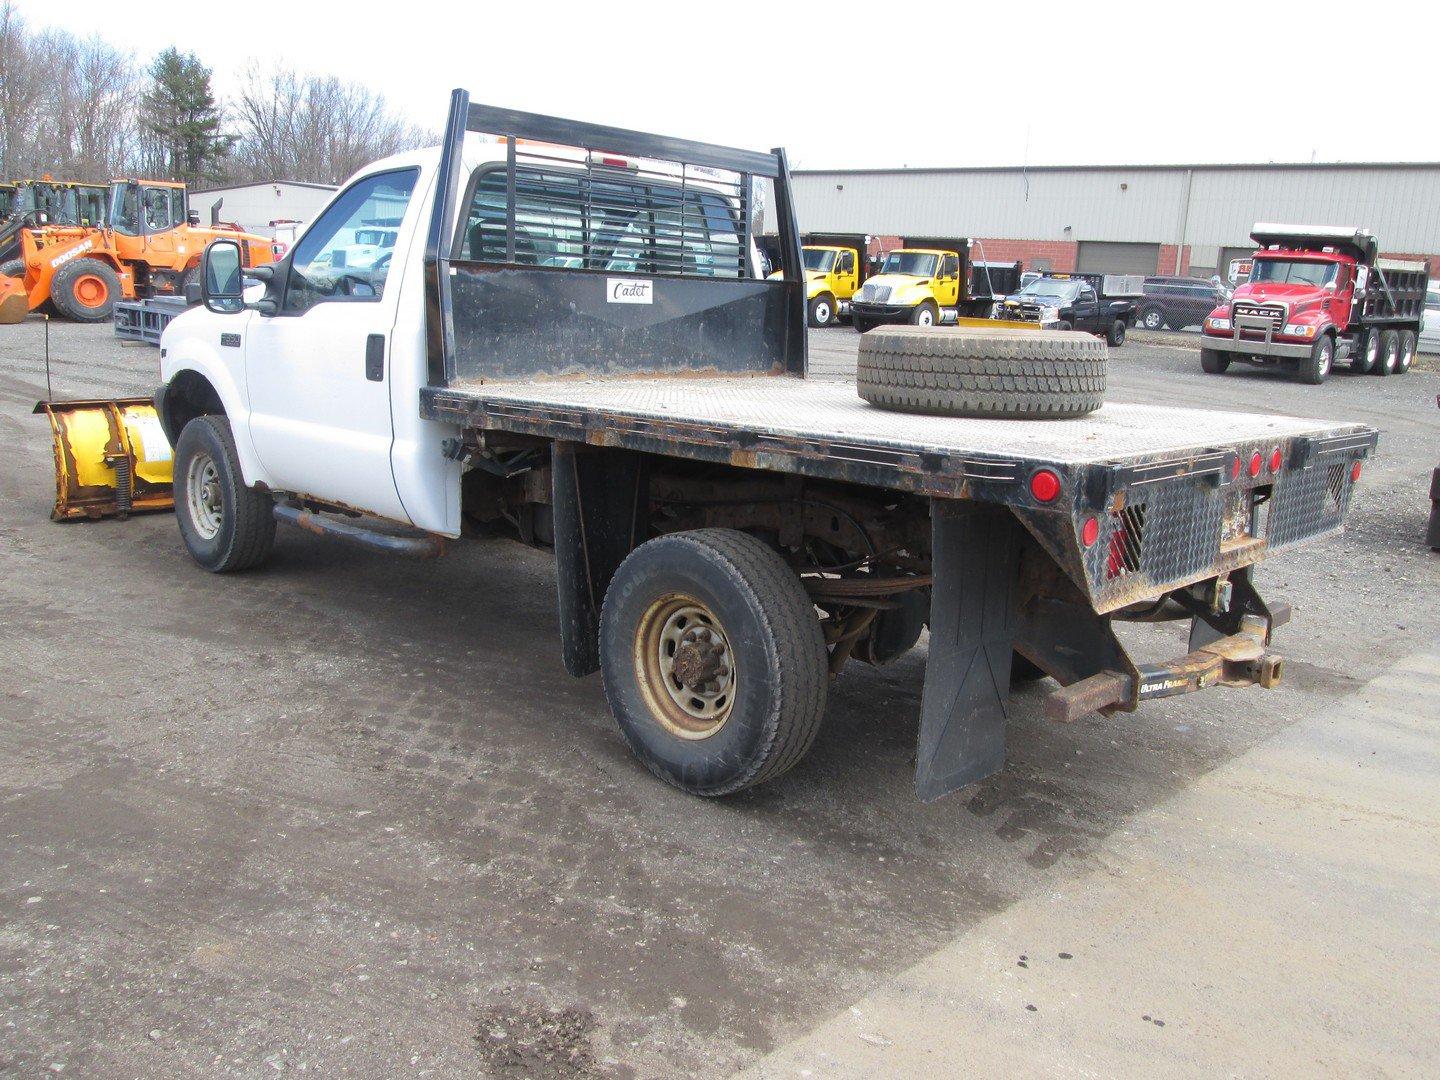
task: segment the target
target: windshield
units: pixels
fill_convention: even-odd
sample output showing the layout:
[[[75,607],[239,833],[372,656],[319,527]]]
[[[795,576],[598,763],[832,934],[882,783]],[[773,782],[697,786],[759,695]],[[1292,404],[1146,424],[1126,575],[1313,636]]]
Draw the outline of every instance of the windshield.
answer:
[[[1041,278],[1030,282],[1021,291],[1020,295],[1040,300],[1073,300],[1079,293],[1079,282]]]
[[[804,248],[802,254],[803,267],[807,271],[816,271],[824,273],[829,273],[833,267],[837,256],[837,251],[815,248]]]
[[[932,253],[914,252],[901,250],[889,253],[883,264],[882,273],[907,275],[924,278],[933,276],[936,266],[937,256]]]
[[[1338,269],[1338,263],[1292,259],[1255,259],[1248,279],[1250,284],[1267,283],[1291,283],[1322,287],[1336,280]]]

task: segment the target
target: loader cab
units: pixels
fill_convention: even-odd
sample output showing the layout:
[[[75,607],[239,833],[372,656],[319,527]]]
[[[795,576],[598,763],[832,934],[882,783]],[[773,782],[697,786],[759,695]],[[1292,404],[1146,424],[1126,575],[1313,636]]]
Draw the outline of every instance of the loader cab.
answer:
[[[8,218],[15,209],[17,196],[17,189],[15,185],[5,184],[0,186],[0,221]]]
[[[188,209],[185,185],[171,182],[124,180],[114,182],[111,187],[110,223],[113,229],[124,236],[143,236],[169,232],[188,223]]]

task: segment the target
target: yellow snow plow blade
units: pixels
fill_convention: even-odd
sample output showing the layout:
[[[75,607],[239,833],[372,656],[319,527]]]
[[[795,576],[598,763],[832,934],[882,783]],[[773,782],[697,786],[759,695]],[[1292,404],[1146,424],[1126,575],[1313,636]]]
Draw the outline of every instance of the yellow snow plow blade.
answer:
[[[20,323],[25,319],[28,312],[28,298],[23,283],[23,279],[0,275],[0,325]]]
[[[993,318],[983,318],[961,317],[956,320],[956,326],[978,329],[1006,329],[1037,330],[1042,328],[1040,323],[1032,321],[1012,320]]]
[[[59,521],[81,518],[128,517],[132,512],[173,509],[172,451],[151,401],[145,397],[109,400],[40,401],[33,411],[48,416],[54,439],[56,499],[51,519]]]

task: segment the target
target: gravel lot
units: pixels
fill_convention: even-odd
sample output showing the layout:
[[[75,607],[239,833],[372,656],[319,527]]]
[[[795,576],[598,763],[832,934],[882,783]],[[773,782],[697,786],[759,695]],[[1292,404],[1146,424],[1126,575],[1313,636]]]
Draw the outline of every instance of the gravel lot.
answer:
[[[1440,558],[1422,546],[1430,470],[1440,463],[1440,376],[1336,377],[1316,388],[1254,370],[1204,377],[1192,347],[1135,342],[1112,352],[1111,398],[1368,421],[1384,432],[1343,535],[1279,558],[1259,575],[1262,589],[1296,608],[1276,645],[1288,658],[1286,685],[1273,693],[1216,691],[1059,727],[1038,718],[1039,688],[1017,695],[1002,774],[928,807],[914,801],[911,776],[924,650],[883,671],[853,666],[832,692],[826,724],[810,757],[778,783],[724,802],[699,802],[656,782],[631,759],[607,713],[598,679],[568,680],[560,667],[551,564],[546,556],[502,541],[474,542],[431,564],[399,562],[283,530],[270,568],[230,580],[204,575],[185,556],[170,515],[62,527],[47,520],[54,486],[48,428],[30,409],[45,390],[42,323],[0,328],[0,634],[0,1073],[145,1076],[314,1070],[364,1075],[719,1076],[749,1064],[986,917],[1043,896],[1097,865],[1097,848],[1140,814],[1440,638]],[[50,343],[56,396],[150,393],[158,379],[156,350],[118,347],[107,328],[54,324]],[[813,335],[816,372],[844,378],[858,336],[842,328]],[[1151,631],[1156,655],[1179,652],[1176,627]]]

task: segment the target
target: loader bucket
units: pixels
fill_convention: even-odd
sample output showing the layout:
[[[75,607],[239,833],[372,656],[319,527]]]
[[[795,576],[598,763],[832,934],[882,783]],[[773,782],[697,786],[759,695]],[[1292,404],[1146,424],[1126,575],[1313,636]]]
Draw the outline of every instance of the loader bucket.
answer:
[[[28,298],[22,279],[0,275],[0,325],[14,324],[24,321],[28,312]]]
[[[126,517],[135,512],[173,509],[172,451],[151,401],[143,397],[111,400],[40,401],[33,411],[48,415],[54,439],[56,499],[51,519],[59,521],[81,518]]]

